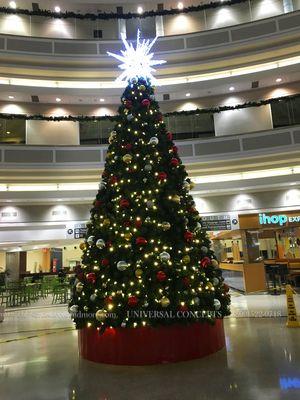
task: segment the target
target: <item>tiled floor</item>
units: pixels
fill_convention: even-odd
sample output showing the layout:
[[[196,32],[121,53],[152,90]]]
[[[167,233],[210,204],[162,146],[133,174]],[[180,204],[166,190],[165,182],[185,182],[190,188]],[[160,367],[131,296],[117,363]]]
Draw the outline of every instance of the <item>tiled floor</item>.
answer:
[[[77,349],[77,332],[73,330],[65,307],[52,307],[27,310],[7,313],[5,320],[0,326],[0,400],[61,400],[65,399],[104,400],[229,400],[295,400],[300,398],[300,329],[289,329],[285,327],[285,318],[227,318],[225,322],[227,349],[205,358],[190,362],[144,367],[124,367],[97,364],[79,359]],[[267,298],[263,296],[233,296],[233,313],[244,311],[249,313],[262,312],[268,308],[284,311],[285,296]],[[3,340],[13,340],[4,344]]]

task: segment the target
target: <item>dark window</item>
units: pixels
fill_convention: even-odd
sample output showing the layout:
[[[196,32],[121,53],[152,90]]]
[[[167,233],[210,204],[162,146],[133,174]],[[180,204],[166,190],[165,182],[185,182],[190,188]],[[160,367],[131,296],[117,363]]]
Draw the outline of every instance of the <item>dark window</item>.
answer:
[[[101,38],[103,37],[103,33],[102,30],[97,30],[99,29],[93,31],[94,35],[94,38]]]

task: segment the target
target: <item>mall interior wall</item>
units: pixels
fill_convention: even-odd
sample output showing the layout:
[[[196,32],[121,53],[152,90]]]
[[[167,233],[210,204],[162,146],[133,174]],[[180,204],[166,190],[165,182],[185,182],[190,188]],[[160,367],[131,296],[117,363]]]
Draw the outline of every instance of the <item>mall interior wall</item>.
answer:
[[[43,121],[31,120],[27,120],[26,123],[26,144],[33,145],[80,145],[79,122],[65,121],[55,122]]]
[[[214,114],[214,118],[215,136],[221,136],[246,133],[258,131],[263,130],[269,130],[273,128],[271,108],[269,104],[261,107],[252,108],[248,108],[222,112]]]

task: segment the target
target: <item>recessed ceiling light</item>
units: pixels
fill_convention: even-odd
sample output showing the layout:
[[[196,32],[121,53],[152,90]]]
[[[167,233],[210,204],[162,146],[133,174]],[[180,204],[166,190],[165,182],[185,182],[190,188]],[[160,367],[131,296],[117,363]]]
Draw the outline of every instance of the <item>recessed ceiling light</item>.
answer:
[[[14,99],[14,96],[10,95],[7,97],[10,99]]]
[[[278,83],[282,82],[282,78],[277,78],[276,81]]]
[[[190,97],[191,94],[190,93],[186,93],[186,97]]]
[[[140,5],[137,9],[137,13],[142,14],[143,13],[143,9]]]
[[[104,98],[100,98],[100,102],[104,102],[106,100]]]
[[[181,2],[179,2],[177,6],[178,8],[178,9],[182,10],[183,8],[183,3]]]
[[[57,96],[56,101],[57,102],[61,102],[61,98],[58,98]]]
[[[16,9],[17,6],[15,1],[10,1],[9,3],[9,7],[12,8]]]
[[[61,10],[59,6],[55,6],[55,8],[54,9],[56,13],[60,13]]]
[[[230,88],[229,86],[229,91],[234,91],[235,89],[234,85],[233,87],[232,85]]]

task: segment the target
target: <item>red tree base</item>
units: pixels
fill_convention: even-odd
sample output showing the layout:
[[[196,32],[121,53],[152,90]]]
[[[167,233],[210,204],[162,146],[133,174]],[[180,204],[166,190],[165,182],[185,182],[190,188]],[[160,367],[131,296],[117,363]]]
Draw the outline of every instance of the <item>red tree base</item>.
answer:
[[[225,346],[225,338],[223,324],[223,320],[218,319],[214,326],[207,323],[197,323],[185,326],[183,325],[161,326],[156,328],[150,327],[126,328],[108,328],[102,336],[95,328],[83,328],[78,332],[80,354],[82,358],[95,362],[118,365],[146,365],[185,361],[200,358],[213,353],[221,349]]]

